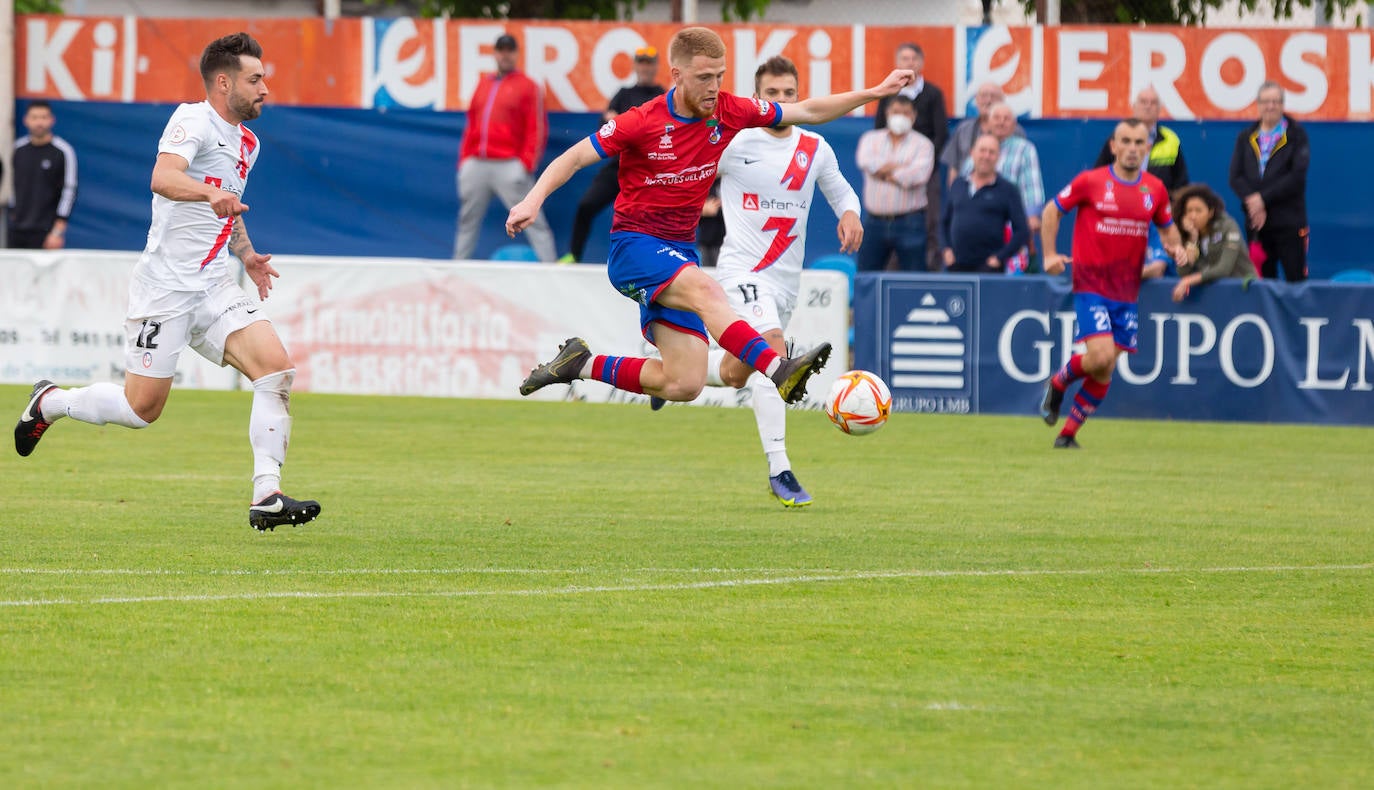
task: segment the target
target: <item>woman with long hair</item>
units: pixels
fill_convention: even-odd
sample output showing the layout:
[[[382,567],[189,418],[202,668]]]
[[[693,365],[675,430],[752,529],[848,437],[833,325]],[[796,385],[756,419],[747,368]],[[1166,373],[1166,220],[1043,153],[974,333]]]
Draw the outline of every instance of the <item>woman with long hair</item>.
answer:
[[[1185,187],[1178,192],[1174,202],[1174,216],[1179,219],[1187,259],[1177,262],[1180,279],[1172,294],[1174,301],[1183,301],[1193,287],[1227,277],[1249,279],[1256,277],[1255,267],[1249,256],[1243,232],[1238,223],[1226,213],[1222,199],[1207,185],[1194,183]]]

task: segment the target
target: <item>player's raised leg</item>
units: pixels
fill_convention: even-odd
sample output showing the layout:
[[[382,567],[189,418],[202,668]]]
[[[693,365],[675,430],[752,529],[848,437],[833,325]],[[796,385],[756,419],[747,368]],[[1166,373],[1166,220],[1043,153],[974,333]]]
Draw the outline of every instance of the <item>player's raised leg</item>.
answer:
[[[297,525],[309,522],[320,514],[321,506],[314,500],[297,500],[283,494],[280,489],[280,477],[289,444],[292,420],[289,412],[290,391],[295,375],[294,365],[271,324],[265,321],[257,321],[229,334],[224,342],[223,361],[241,372],[251,380],[254,392],[249,424],[249,438],[254,460],[253,491],[249,513],[250,525],[261,531],[271,530],[280,525]]]
[[[699,268],[685,269],[659,296],[657,301],[666,307],[694,313],[700,317],[708,331],[727,352],[772,380],[784,400],[789,403],[799,402],[806,394],[805,385],[810,376],[824,367],[831,350],[830,343],[822,343],[807,353],[794,359],[785,358],[770,347],[767,341],[745,321],[737,317],[717,281]]]
[[[145,428],[160,416],[170,392],[178,358],[189,334],[191,319],[189,314],[156,318],[126,320],[126,373],[124,385],[101,381],[84,387],[64,389],[46,380],[35,384],[30,399],[15,428],[16,451],[22,456],[30,455],[41,438],[52,424],[64,417],[95,425],[114,424],[134,429]],[[149,375],[132,373],[136,369],[145,370]]]
[[[70,416],[80,421],[98,425],[111,423],[135,429],[145,427],[152,421],[143,419],[136,414],[125,395],[125,390],[115,383],[102,382],[79,388],[63,389],[44,379],[36,384],[15,428],[15,444],[18,455],[29,456],[48,428],[60,418]],[[170,378],[166,385],[170,389]],[[162,410],[160,404],[155,411]]]

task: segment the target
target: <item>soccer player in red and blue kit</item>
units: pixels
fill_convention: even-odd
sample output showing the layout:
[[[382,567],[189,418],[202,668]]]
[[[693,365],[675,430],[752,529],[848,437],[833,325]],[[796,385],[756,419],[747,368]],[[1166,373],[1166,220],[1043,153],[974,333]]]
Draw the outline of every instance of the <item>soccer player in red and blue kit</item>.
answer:
[[[552,360],[536,367],[520,388],[522,396],[548,385],[590,377],[629,392],[644,393],[671,401],[690,401],[698,396],[705,384],[709,332],[726,351],[771,378],[785,401],[794,403],[804,398],[806,380],[827,361],[831,346],[825,342],[803,356],[783,359],[747,322],[739,319],[716,280],[701,270],[695,248],[696,227],[724,149],[739,131],[752,127],[826,122],[915,82],[911,70],[894,70],[878,87],[784,104],[738,97],[722,91],[726,49],[718,34],[704,28],[685,28],[675,35],[668,50],[674,89],[609,121],[595,135],[578,142],[554,160],[522,201],[511,209],[506,228],[511,237],[530,224],[546,198],[581,168],[620,154],[620,194],[616,202],[607,273],[616,290],[639,303],[643,336],[658,347],[662,360],[594,355],[580,337],[567,340]]]
[[[1072,284],[1077,324],[1075,340],[1085,343],[1085,353],[1072,355],[1067,365],[1050,378],[1040,407],[1043,420],[1051,426],[1056,425],[1067,387],[1083,379],[1065,424],[1054,443],[1055,448],[1078,449],[1076,435],[1085,420],[1094,413],[1108,392],[1119,353],[1136,351],[1138,326],[1138,296],[1151,221],[1159,227],[1164,248],[1178,260],[1182,254],[1180,233],[1173,222],[1167,191],[1162,182],[1142,168],[1148,145],[1148,128],[1142,120],[1132,118],[1118,123],[1110,143],[1115,163],[1078,174],[1042,211],[1042,249],[1049,251],[1043,265],[1048,274],[1060,274],[1068,263],[1073,263]],[[1053,251],[1062,215],[1077,208],[1073,237],[1071,258]]]

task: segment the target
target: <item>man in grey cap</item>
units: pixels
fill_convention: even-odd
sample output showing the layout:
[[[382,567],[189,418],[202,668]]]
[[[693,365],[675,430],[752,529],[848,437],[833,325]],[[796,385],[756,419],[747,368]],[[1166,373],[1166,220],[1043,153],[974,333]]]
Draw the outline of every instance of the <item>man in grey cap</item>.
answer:
[[[533,185],[533,175],[543,154],[548,134],[547,117],[543,101],[543,88],[517,69],[518,45],[513,35],[502,34],[494,44],[497,73],[482,75],[468,107],[467,120],[459,154],[458,185],[460,204],[454,258],[471,259],[477,245],[482,221],[494,193],[508,208],[519,202]],[[530,243],[540,261],[553,262],[556,256],[554,238],[542,211],[528,230]]]

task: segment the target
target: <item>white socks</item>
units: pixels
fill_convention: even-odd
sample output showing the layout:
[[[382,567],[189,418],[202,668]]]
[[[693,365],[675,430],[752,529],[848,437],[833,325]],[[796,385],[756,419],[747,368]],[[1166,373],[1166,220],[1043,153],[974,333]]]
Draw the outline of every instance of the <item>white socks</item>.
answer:
[[[720,373],[721,364],[727,353],[724,349],[717,347],[708,352],[706,384],[712,386],[725,386]]]
[[[140,418],[133,410],[126,398],[122,386],[107,381],[79,388],[50,390],[42,399],[41,406],[44,421],[52,422],[63,416],[69,416],[79,421],[97,425],[111,423],[134,429],[146,428],[149,423]]]
[[[751,389],[754,414],[763,449],[768,459],[770,478],[792,468],[785,449],[786,417],[786,406],[774,383],[766,376],[756,374],[750,377],[749,384]]]
[[[286,456],[291,428],[289,409],[290,388],[294,378],[295,370],[289,369],[264,376],[252,382],[254,393],[249,428],[249,438],[254,458],[253,503],[259,502],[280,489],[280,470]]]

